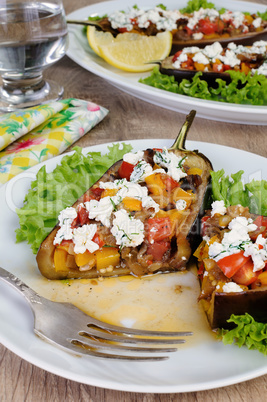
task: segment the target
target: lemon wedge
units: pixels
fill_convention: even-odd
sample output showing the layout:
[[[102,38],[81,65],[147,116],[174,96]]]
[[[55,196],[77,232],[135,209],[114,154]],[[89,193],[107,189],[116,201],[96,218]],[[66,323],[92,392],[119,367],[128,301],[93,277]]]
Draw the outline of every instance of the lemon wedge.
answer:
[[[172,45],[172,34],[167,31],[159,33],[155,36],[148,36],[132,33],[126,33],[120,34],[109,43],[103,44],[99,44],[98,49],[102,58],[111,65],[119,69],[130,72],[144,72],[153,69],[154,64],[145,64],[151,61],[163,59],[169,55]]]
[[[87,39],[90,46],[94,52],[100,56],[99,46],[108,45],[113,42],[115,38],[113,36],[110,32],[103,32],[98,30],[93,26],[88,26],[87,29]]]

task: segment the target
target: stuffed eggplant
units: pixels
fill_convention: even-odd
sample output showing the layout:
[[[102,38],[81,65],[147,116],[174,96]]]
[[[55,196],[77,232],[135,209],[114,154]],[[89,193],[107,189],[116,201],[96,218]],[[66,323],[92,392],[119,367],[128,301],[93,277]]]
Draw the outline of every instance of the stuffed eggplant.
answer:
[[[67,21],[70,23],[77,23],[96,26],[99,29],[110,32],[115,36],[120,33],[130,32],[133,33],[138,33],[150,36],[166,30],[171,31],[173,36],[173,48],[177,50],[187,46],[198,46],[203,47],[218,41],[226,45],[230,42],[235,41],[236,43],[249,45],[257,40],[267,39],[267,22],[256,14],[251,14],[226,10],[222,13],[213,8],[201,9],[190,14],[181,12],[178,10],[168,10],[158,6],[152,9],[146,10],[141,9],[136,6],[127,11],[117,11],[96,21],[89,20],[88,22],[82,21]]]
[[[202,49],[198,47],[187,47],[171,56],[168,57],[160,63],[160,73],[174,76],[177,81],[184,79],[192,79],[197,72],[202,72],[201,79],[207,81],[209,85],[214,85],[219,77],[228,83],[231,81],[230,75],[226,72],[232,70],[242,72],[246,74],[251,73],[252,75],[256,73],[260,74],[267,75],[267,41],[259,41],[250,46],[235,45],[232,41],[227,47],[223,48],[219,42],[209,45]]]
[[[267,312],[266,308],[267,296],[267,217],[250,214],[248,208],[238,205],[225,208],[223,201],[217,201],[212,204],[212,209],[202,219],[202,228],[203,240],[194,254],[198,260],[198,272],[201,284],[201,292],[199,298],[207,315],[210,324],[213,329],[222,328],[229,329],[233,325],[227,322],[232,314],[241,315],[248,313],[258,322],[267,322]]]
[[[117,162],[71,207],[67,208],[60,213],[58,224],[41,245],[37,255],[38,268],[44,276],[50,279],[77,278],[89,278],[130,274],[137,276],[159,272],[166,272],[184,270],[192,252],[190,236],[196,227],[196,222],[202,207],[209,185],[211,164],[202,154],[185,150],[183,146],[186,134],[196,112],[192,112],[187,119],[173,147],[169,149],[150,149],[126,154],[123,160]]]

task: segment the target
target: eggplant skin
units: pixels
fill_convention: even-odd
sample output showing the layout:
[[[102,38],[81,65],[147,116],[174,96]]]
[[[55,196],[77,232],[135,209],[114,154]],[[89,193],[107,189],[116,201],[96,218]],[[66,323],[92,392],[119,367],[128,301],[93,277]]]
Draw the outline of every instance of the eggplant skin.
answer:
[[[235,323],[228,323],[227,321],[232,314],[237,315],[243,315],[246,313],[250,314],[256,321],[266,323],[267,321],[267,287],[256,290],[250,290],[238,293],[222,293],[214,292],[212,296],[211,305],[208,315],[208,318],[212,329],[222,328],[227,329],[231,329],[235,327]]]
[[[199,71],[193,70],[179,69],[175,69],[172,65],[172,60],[173,56],[169,56],[161,62],[160,67],[160,71],[161,73],[166,75],[173,76],[177,82],[181,82],[184,79],[192,80],[194,77]],[[211,86],[217,85],[216,80],[216,79],[220,79],[224,80],[228,85],[231,81],[230,74],[226,73],[210,72],[206,72],[204,71],[200,77],[200,79],[205,81]]]
[[[190,258],[193,241],[196,237],[196,228],[199,235],[200,234],[199,213],[202,209],[202,205],[209,187],[210,177],[210,173],[212,166],[207,158],[195,151],[171,150],[176,154],[182,156],[187,155],[187,163],[189,167],[199,167],[203,173],[201,178],[202,182],[196,189],[196,202],[191,205],[189,215],[179,226],[179,232],[176,232],[177,248],[179,248],[179,241],[186,241],[190,250],[188,258],[181,258],[178,250],[173,254],[168,266],[162,268],[159,272],[171,272],[183,269]],[[54,254],[56,246],[53,244],[56,233],[59,228],[57,225],[41,244],[36,257],[38,267],[43,276],[53,280],[57,279],[94,278],[99,277],[99,273],[96,268],[85,271],[81,271],[77,268],[68,269],[68,271],[55,271]],[[118,170],[122,162],[122,159],[113,165],[101,178],[78,199],[72,207],[75,207],[87,199],[92,189],[98,187],[100,181],[106,182],[115,180],[119,178]],[[100,276],[120,276],[122,275],[135,274],[127,264],[126,260],[122,259],[120,266],[116,267],[111,274],[107,272]],[[154,151],[149,149],[145,153],[149,159]],[[145,271],[142,275],[149,273]]]

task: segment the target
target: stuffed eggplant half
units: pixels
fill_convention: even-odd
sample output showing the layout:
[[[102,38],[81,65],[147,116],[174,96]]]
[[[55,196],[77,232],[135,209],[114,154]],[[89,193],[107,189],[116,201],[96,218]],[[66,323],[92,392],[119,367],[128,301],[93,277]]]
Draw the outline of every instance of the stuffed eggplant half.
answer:
[[[267,312],[266,308],[267,296],[267,217],[250,214],[248,208],[238,205],[225,208],[223,201],[216,201],[212,204],[212,208],[202,219],[202,228],[203,240],[194,254],[198,260],[198,272],[201,284],[201,293],[199,298],[202,303],[212,328],[231,328],[231,324],[227,322],[232,314],[241,315],[248,313],[258,322],[267,322]]]
[[[123,159],[114,164],[74,205],[63,210],[59,216],[59,223],[42,243],[37,255],[37,263],[42,274],[49,279],[78,278],[90,278],[102,276],[115,276],[129,274],[140,276],[157,272],[184,270],[192,252],[190,236],[194,230],[208,187],[212,167],[209,161],[201,154],[182,149],[183,141],[186,130],[181,130],[178,140],[172,149],[151,149],[126,154]]]
[[[91,21],[90,24],[95,26],[104,31],[109,31],[115,36],[120,33],[130,32],[133,33],[138,33],[150,36],[167,30],[172,32],[173,38],[173,47],[177,49],[181,49],[185,46],[203,46],[218,41],[226,44],[234,40],[241,44],[250,44],[256,40],[267,39],[267,22],[256,14],[251,14],[226,10],[222,13],[213,8],[202,8],[190,14],[186,13],[182,13],[178,10],[168,10],[163,7],[158,6],[152,9],[144,10],[136,6],[127,11],[117,11],[97,21]]]
[[[162,74],[173,75],[178,82],[184,79],[192,79],[197,72],[202,72],[201,80],[202,79],[213,85],[219,77],[227,82],[231,81],[230,75],[226,72],[232,70],[241,72],[246,74],[251,73],[253,76],[255,73],[267,75],[267,41],[259,41],[250,46],[237,45],[232,42],[224,49],[219,42],[209,45],[202,49],[198,47],[187,47],[162,61],[160,65],[160,71]]]

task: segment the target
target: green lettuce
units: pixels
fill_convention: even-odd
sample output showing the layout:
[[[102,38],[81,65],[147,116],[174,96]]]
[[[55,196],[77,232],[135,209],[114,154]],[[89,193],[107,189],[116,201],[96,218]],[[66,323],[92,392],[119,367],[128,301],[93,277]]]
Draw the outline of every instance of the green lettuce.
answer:
[[[222,340],[224,344],[235,344],[240,347],[245,346],[249,349],[253,350],[257,350],[267,356],[267,323],[256,322],[253,317],[247,313],[243,315],[232,315],[227,322],[236,324],[236,327],[231,330],[222,329],[218,331],[218,335]]]
[[[212,184],[212,196],[213,200],[223,200],[226,207],[239,204],[245,207],[249,207],[251,213],[267,216],[267,180],[253,180],[249,183],[243,184],[242,180],[243,170],[241,170],[236,173],[231,175],[230,177],[226,175],[223,169],[211,172]]]
[[[228,85],[223,79],[216,79],[217,87],[211,87],[205,80],[201,79],[202,72],[197,72],[192,80],[184,79],[180,82],[176,82],[174,76],[165,75],[161,73],[158,66],[155,66],[149,77],[141,78],[139,82],[156,88],[183,95],[207,100],[231,103],[240,104],[261,105],[259,106],[267,105],[267,79],[264,75],[258,74],[253,75],[230,70],[228,72],[231,78],[231,82]]]
[[[189,14],[199,10],[201,8],[207,9],[210,8],[214,9],[215,7],[215,5],[213,3],[209,2],[206,0],[189,0],[186,7],[180,10],[181,13],[187,13]]]
[[[16,231],[16,238],[17,242],[26,241],[31,245],[32,251],[36,254],[41,243],[57,223],[57,218],[61,210],[71,205],[91,186],[102,176],[111,165],[121,158],[124,154],[132,149],[131,145],[123,144],[122,147],[118,144],[114,144],[108,148],[107,154],[103,155],[99,152],[90,152],[85,156],[80,147],[74,147],[75,151],[73,155],[67,155],[62,158],[61,163],[51,173],[47,173],[45,165],[38,172],[36,178],[31,184],[31,188],[25,196],[23,207],[17,210],[20,226]]]

